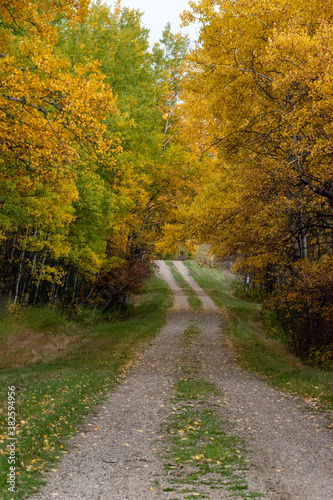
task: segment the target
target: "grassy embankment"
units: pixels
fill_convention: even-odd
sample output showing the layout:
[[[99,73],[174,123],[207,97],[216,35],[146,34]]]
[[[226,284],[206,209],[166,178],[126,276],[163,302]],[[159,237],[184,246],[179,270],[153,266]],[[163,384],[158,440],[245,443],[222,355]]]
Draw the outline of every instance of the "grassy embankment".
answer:
[[[290,353],[284,343],[270,335],[262,319],[262,304],[243,300],[235,296],[236,284],[228,275],[222,274],[220,270],[207,267],[200,267],[195,261],[186,261],[186,265],[194,278],[198,283],[222,310],[225,321],[225,333],[232,342],[238,363],[244,368],[257,372],[267,379],[274,387],[304,396],[318,408],[323,404],[333,409],[333,376],[332,372],[306,365]]]
[[[0,499],[21,499],[36,491],[43,482],[43,472],[52,469],[68,447],[68,438],[76,432],[85,415],[93,412],[95,405],[103,400],[108,392],[112,390],[128,365],[145,343],[155,335],[165,323],[167,307],[171,305],[168,288],[162,280],[154,276],[148,283],[146,293],[139,297],[128,318],[115,323],[87,316],[80,322],[69,322],[58,312],[48,309],[27,309],[15,318],[6,315],[0,322],[0,384],[1,388],[0,411],[0,448],[1,452],[0,475]],[[7,388],[12,386],[16,388],[15,408],[16,412],[16,493],[8,492],[6,481],[8,469]]]

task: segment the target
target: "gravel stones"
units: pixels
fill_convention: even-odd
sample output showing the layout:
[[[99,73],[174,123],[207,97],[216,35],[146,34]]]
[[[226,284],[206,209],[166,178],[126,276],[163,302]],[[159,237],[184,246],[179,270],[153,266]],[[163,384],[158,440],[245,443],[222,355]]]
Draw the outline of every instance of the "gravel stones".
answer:
[[[216,409],[224,419],[229,418],[232,432],[244,438],[249,454],[250,465],[246,477],[250,490],[263,493],[263,499],[282,500],[333,500],[333,448],[332,431],[326,428],[326,416],[305,408],[307,403],[303,400],[273,389],[257,377],[241,370],[235,365],[221,328],[221,315],[211,300],[189,275],[187,269],[182,262],[174,262],[175,266],[187,282],[197,293],[203,304],[203,309],[193,312],[188,305],[185,295],[175,282],[167,265],[162,261],[157,261],[160,274],[174,292],[175,301],[166,326],[141,355],[117,389],[109,395],[108,400],[97,408],[94,415],[88,417],[80,432],[71,441],[71,450],[64,457],[55,473],[47,473],[48,484],[38,494],[31,496],[31,500],[58,498],[62,500],[136,500],[184,498],[184,494],[163,491],[169,485],[160,454],[162,449],[160,431],[162,422],[166,420],[171,410],[172,387],[176,380],[182,377],[180,340],[187,326],[196,325],[202,330],[195,343],[196,376],[212,381],[220,388],[224,395],[221,407]],[[219,490],[206,490],[211,500],[229,498],[230,492]]]

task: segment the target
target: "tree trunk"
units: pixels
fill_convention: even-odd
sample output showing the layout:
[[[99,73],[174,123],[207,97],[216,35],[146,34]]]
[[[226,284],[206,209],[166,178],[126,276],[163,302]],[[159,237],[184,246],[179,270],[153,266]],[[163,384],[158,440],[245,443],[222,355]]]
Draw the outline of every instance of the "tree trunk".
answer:
[[[19,288],[22,275],[23,265],[24,258],[25,254],[25,246],[24,246],[21,253],[21,256],[19,268],[18,275],[16,283],[15,295],[14,300],[14,306],[16,305],[19,293]],[[29,225],[26,232],[26,238],[28,237],[29,231]]]

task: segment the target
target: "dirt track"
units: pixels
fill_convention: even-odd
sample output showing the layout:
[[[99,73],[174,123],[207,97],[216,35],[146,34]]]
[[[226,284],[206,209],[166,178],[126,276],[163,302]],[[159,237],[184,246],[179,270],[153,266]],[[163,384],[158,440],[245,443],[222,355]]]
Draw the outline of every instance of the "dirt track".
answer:
[[[203,304],[202,310],[194,312],[189,308],[185,295],[176,284],[166,264],[159,260],[160,273],[174,292],[175,300],[167,325],[145,351],[119,387],[99,409],[97,413],[88,419],[80,434],[73,439],[73,448],[65,457],[55,473],[50,473],[48,484],[40,494],[29,497],[33,499],[45,499],[58,498],[62,500],[85,499],[94,500],[147,500],[151,498],[170,499],[175,498],[175,492],[163,492],[169,485],[159,454],[161,447],[160,427],[170,413],[169,402],[172,396],[172,385],[182,376],[180,339],[187,326],[195,324],[201,329],[201,335],[197,338],[192,353],[198,376],[215,382],[223,392],[223,401],[217,410],[235,424],[234,431],[245,439],[251,465],[246,478],[251,490],[263,493],[263,499],[286,500],[333,500],[333,448],[332,431],[325,428],[327,421],[325,416],[305,408],[305,402],[271,388],[265,383],[237,368],[223,338],[220,314],[211,300],[190,277],[184,265],[179,262],[174,263],[186,280],[195,290]],[[230,492],[207,489],[206,494],[213,500],[229,498]],[[185,494],[176,493],[177,498],[184,498]]]

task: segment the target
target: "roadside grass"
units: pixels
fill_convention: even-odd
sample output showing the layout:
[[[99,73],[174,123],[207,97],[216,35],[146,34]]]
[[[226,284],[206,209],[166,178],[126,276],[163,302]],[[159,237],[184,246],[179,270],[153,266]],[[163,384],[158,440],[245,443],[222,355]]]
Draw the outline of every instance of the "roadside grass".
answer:
[[[202,303],[194,291],[188,284],[183,277],[178,271],[174,265],[172,261],[166,261],[166,263],[169,267],[174,278],[179,287],[185,292],[189,304],[192,309],[196,310],[202,307]]]
[[[53,311],[44,309],[25,311],[13,321],[5,316],[0,322],[0,357],[4,354],[16,368],[4,367],[0,370],[1,391],[0,410],[0,444],[1,456],[0,499],[22,499],[37,491],[44,482],[42,473],[56,467],[57,462],[69,447],[69,437],[76,433],[85,416],[94,412],[94,407],[103,401],[108,393],[115,387],[126,368],[146,342],[156,334],[166,322],[167,309],[171,304],[168,286],[160,279],[154,276],[149,282],[145,293],[136,299],[131,316],[122,321],[111,323],[99,317],[96,322],[68,323],[64,317]],[[15,409],[16,413],[16,492],[12,493],[7,490],[8,456],[7,387],[16,387]],[[41,338],[44,343],[44,348],[38,352],[38,342]],[[57,346],[57,342],[65,342],[65,349]],[[24,349],[30,351],[30,358],[23,353]],[[37,351],[37,361],[34,361]]]
[[[228,491],[228,496],[240,498],[260,498],[260,494],[249,492],[244,479],[244,470],[246,469],[245,450],[241,439],[225,432],[222,428],[230,424],[222,421],[210,407],[209,398],[213,396],[221,396],[220,390],[212,383],[202,379],[184,379],[177,382],[175,386],[176,394],[173,404],[173,414],[169,417],[164,430],[166,437],[166,469],[173,488],[168,488],[163,491],[175,491],[175,493],[189,493],[184,499],[209,498],[208,492],[212,489],[219,489]]]
[[[285,343],[277,339],[274,330],[270,336],[269,329],[263,324],[262,307],[261,303],[242,300],[237,295],[237,285],[228,274],[224,274],[218,269],[207,267],[201,267],[193,261],[186,261],[185,263],[193,277],[212,299],[221,309],[224,319],[226,336],[231,340],[234,352],[238,363],[244,368],[261,374],[268,382],[276,388],[290,392],[304,397],[311,403],[313,408],[319,409],[323,406],[333,409],[333,377],[332,372],[306,365],[290,353]]]

